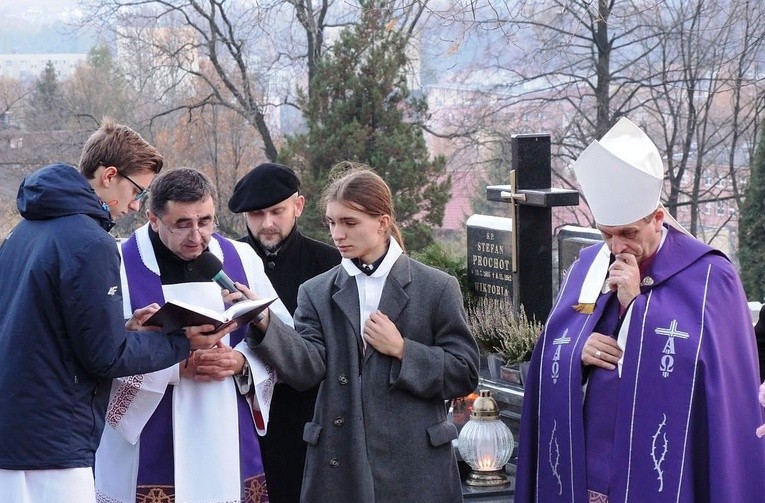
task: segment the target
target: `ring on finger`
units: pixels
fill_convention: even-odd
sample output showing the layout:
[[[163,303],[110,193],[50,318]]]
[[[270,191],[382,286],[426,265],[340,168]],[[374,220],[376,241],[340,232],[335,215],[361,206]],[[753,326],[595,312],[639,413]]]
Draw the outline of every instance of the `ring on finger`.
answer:
[[[600,359],[602,354],[601,350],[597,350],[594,355],[596,358]]]

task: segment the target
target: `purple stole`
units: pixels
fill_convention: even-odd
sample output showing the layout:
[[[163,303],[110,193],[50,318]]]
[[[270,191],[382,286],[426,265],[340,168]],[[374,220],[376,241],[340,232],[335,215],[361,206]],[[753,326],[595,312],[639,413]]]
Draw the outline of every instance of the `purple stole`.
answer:
[[[590,366],[587,379],[587,393],[584,404],[585,448],[587,455],[587,485],[589,490],[604,495],[609,493],[611,459],[615,434],[615,419],[618,408],[618,395],[620,380],[617,372]],[[594,330],[599,333],[609,335],[616,339],[619,317],[620,305],[615,293],[602,295],[607,299],[606,307]]]
[[[612,294],[601,294],[591,315],[574,311],[585,275],[600,245],[584,250],[566,278],[533,356],[524,400],[515,502],[641,502],[754,501],[763,496],[765,465],[765,446],[755,446],[754,428],[763,415],[755,401],[757,382],[750,319],[740,284],[731,265],[704,244],[670,229],[667,239],[643,278],[641,293],[633,303],[621,379],[615,371],[591,370],[585,405],[581,353],[585,341],[596,328],[613,326],[614,313],[604,315]],[[728,375],[717,375],[725,355],[741,365],[727,370]],[[748,478],[737,472],[735,466],[763,470]],[[589,491],[595,491],[608,498],[590,497]]]
[[[165,495],[174,497],[174,475],[172,415],[172,386],[166,393],[141,433],[141,448],[139,452],[139,467],[137,481],[137,501],[149,500],[160,491]],[[245,397],[236,390],[237,398],[238,420],[239,425],[240,471],[242,478],[241,503],[268,502],[268,497],[259,444],[250,409]],[[128,280],[131,310],[154,302],[163,304],[164,298],[160,277],[146,267],[140,258],[135,233],[122,246],[123,261]],[[212,236],[219,243],[223,253],[223,269],[232,280],[248,285],[246,274],[240,258],[233,244],[225,238],[216,233]],[[231,347],[236,346],[247,335],[246,325],[229,334]]]

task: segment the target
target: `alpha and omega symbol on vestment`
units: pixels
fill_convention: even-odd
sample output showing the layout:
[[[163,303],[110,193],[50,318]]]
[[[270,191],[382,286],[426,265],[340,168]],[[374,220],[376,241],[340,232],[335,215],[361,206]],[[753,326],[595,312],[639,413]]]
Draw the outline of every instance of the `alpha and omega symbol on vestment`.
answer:
[[[663,377],[668,378],[674,370],[675,340],[676,338],[683,339],[689,339],[689,333],[678,330],[678,321],[673,318],[668,328],[655,328],[655,334],[666,336],[667,340],[662,351],[659,368]]]
[[[560,357],[561,349],[562,345],[570,343],[571,339],[568,335],[568,329],[564,329],[563,335],[553,340],[553,344],[555,347],[555,351],[551,368],[551,375],[553,383],[556,384],[560,376]]]

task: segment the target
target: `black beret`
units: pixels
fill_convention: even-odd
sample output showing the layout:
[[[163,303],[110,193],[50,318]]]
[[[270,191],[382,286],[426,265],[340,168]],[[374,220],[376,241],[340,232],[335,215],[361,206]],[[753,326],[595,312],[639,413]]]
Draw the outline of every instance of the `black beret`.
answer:
[[[230,198],[228,204],[230,211],[237,213],[261,210],[280,203],[298,191],[300,185],[300,181],[292,169],[286,166],[270,163],[265,163],[257,166],[238,181]]]

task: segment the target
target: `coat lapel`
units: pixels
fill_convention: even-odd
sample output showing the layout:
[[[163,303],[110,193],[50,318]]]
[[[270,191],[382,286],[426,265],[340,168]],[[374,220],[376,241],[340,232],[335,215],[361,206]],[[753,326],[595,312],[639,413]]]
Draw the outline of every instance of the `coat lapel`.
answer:
[[[409,259],[402,255],[396,261],[387,278],[382,292],[378,309],[387,316],[395,324],[410,299],[404,288],[411,282],[411,272]],[[366,351],[364,360],[366,361],[375,350],[370,345]]]
[[[394,324],[409,301],[409,297],[405,290],[407,286],[411,281],[411,268],[409,259],[405,256],[401,255],[394,264],[389,274],[383,289],[379,306],[379,310],[390,318]]]
[[[379,309],[395,323],[409,301],[409,297],[405,289],[411,281],[411,268],[409,260],[405,255],[401,255],[394,264],[386,280],[380,300]],[[334,302],[353,328],[360,356],[364,357],[363,340],[361,334],[358,289],[355,279],[348,275],[341,266],[336,275],[334,285],[337,290],[332,296]],[[367,359],[373,351],[366,351]]]
[[[360,310],[357,285],[355,279],[348,275],[342,267],[338,267],[336,275],[334,285],[337,290],[332,296],[334,302],[340,311],[344,314],[351,326],[356,339],[359,355],[363,355],[363,344],[361,336],[360,323]]]

